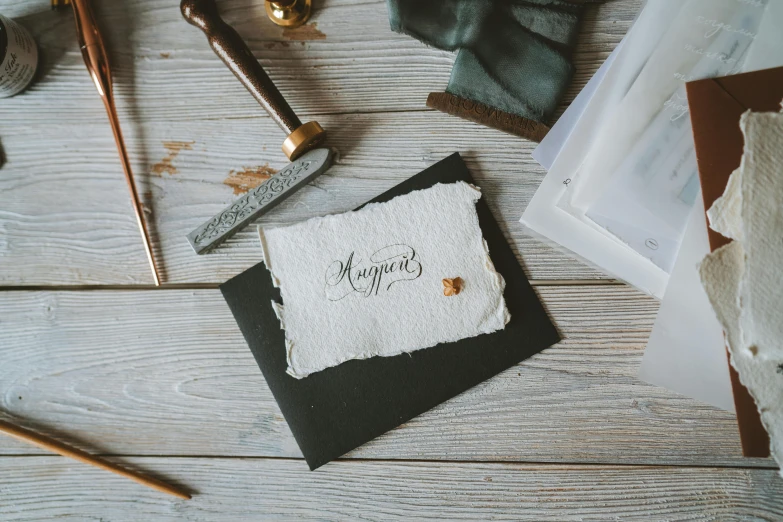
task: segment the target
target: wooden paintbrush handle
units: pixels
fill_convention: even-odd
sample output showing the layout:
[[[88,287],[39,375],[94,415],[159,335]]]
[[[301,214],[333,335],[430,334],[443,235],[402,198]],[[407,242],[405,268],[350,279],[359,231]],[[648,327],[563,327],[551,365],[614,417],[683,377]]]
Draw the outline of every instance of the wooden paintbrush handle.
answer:
[[[120,466],[54,440],[31,431],[14,425],[0,419],[0,432],[24,442],[29,443],[41,448],[117,474],[162,492],[184,499],[191,499],[189,494],[156,479],[130,471]]]
[[[309,122],[303,125],[239,34],[221,18],[214,0],[182,0],[180,6],[183,15],[188,22],[201,29],[206,35],[211,46],[215,52],[283,130],[287,133],[288,137],[283,145],[283,149],[289,159],[293,160],[320,142],[325,137],[325,132],[317,122]]]

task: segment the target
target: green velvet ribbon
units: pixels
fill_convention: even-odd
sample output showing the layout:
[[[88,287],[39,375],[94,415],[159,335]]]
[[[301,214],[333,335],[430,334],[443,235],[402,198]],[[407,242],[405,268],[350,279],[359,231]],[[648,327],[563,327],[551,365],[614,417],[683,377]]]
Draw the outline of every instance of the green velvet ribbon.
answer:
[[[476,101],[546,124],[552,116],[570,83],[574,70],[571,60],[583,7],[581,2],[560,0],[387,0],[392,31],[407,34],[429,45],[458,53],[446,92]]]

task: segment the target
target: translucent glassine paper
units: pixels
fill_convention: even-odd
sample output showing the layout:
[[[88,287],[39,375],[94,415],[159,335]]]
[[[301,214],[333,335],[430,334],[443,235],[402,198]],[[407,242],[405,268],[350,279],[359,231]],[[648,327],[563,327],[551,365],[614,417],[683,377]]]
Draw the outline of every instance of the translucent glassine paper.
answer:
[[[734,412],[734,403],[722,328],[700,283],[698,265],[710,251],[702,199],[698,197],[687,226],[682,245],[645,351],[639,373],[640,379],[728,411]]]
[[[289,376],[300,378],[352,359],[364,359],[376,356],[392,356],[504,329],[510,318],[503,295],[505,281],[494,268],[480,228],[475,206],[481,195],[479,189],[464,182],[441,184],[394,198],[387,202],[368,205],[358,211],[312,219],[292,226],[259,230],[264,253],[264,261],[281,293],[283,304],[273,303],[285,333]],[[444,279],[461,278],[461,292],[451,296],[444,295]]]
[[[649,1],[624,40],[623,47],[571,132],[566,142],[520,220],[532,231],[564,247],[605,272],[659,298],[663,296],[668,278],[667,273],[629,248],[615,237],[588,221],[580,219],[558,207],[557,203],[576,177],[579,168],[594,142],[601,139],[600,124],[622,100],[638,74],[633,66],[619,66],[625,62],[641,64],[657,45],[654,29],[666,23],[672,11],[678,11],[680,0]]]
[[[543,167],[547,170],[551,168],[555,160],[568,140],[574,128],[592,99],[596,90],[603,80],[607,72],[623,43],[622,40],[569,106],[532,153],[532,157]]]
[[[684,83],[691,80],[728,75],[747,70],[746,59],[755,55],[754,63],[762,63],[762,56],[769,62],[783,62],[783,54],[777,50],[774,57],[763,54],[766,42],[777,39],[783,19],[770,24],[769,19],[779,16],[779,5],[783,0],[756,1],[718,0],[687,0],[671,7],[669,18],[658,25],[649,24],[647,36],[660,42],[643,61],[632,63],[622,60],[627,45],[621,50],[613,67],[630,67],[638,73],[632,85],[604,121],[595,141],[568,190],[557,204],[579,219],[587,220],[614,236],[667,273],[672,269],[699,185]],[[648,7],[665,4],[665,0],[650,0]]]
[[[776,0],[769,0],[767,10],[761,23],[758,35],[748,54],[744,68],[745,71],[753,71],[766,69],[775,67],[780,65],[780,52],[783,47],[783,32],[780,27],[781,21],[783,18],[783,2]]]

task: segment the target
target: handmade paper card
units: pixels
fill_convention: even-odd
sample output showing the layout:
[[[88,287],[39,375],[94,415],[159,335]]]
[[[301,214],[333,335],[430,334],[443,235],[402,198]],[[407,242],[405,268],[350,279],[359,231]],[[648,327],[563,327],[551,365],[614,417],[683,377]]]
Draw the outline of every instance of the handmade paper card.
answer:
[[[755,401],[763,425],[769,435],[769,449],[779,464],[783,463],[783,329],[780,321],[783,298],[783,282],[779,267],[783,254],[783,244],[780,240],[780,232],[783,227],[783,130],[783,114],[746,112],[741,118],[740,125],[744,138],[744,151],[740,166],[731,176],[725,193],[710,210],[711,227],[718,232],[735,237],[735,241],[722,246],[707,256],[700,268],[702,282],[725,332],[733,366]],[[743,431],[743,449],[746,441]]]
[[[510,247],[482,197],[475,204],[478,223],[495,268],[506,283],[502,294],[511,319],[504,328],[494,332],[388,357],[380,356],[359,360],[350,360],[298,379],[289,375],[284,332],[273,308],[273,302],[289,305],[281,296],[285,281],[276,289],[272,283],[272,277],[265,264],[260,263],[220,286],[221,290],[310,468],[314,469],[482,382],[557,342],[560,338],[524,273],[514,252]],[[393,202],[394,198],[442,184],[451,185],[461,182],[476,185],[459,155],[453,154],[374,199],[374,203]],[[453,296],[443,296],[444,290],[451,292],[437,279],[437,297],[452,301],[468,295],[473,284],[464,274],[452,273],[447,279],[464,278],[463,291]],[[422,282],[433,266],[424,257],[427,248],[420,248],[416,254],[422,265],[422,275],[414,281],[404,280],[393,284],[389,290]],[[359,295],[351,299],[368,300]]]
[[[709,239],[711,250],[716,251],[729,242],[728,237],[742,242],[746,240],[741,227],[728,217],[738,215],[745,195],[741,190],[743,172],[741,168],[746,142],[740,124],[741,116],[749,110],[756,112],[778,112],[783,98],[783,67],[712,79],[687,83],[688,99],[705,209],[709,209],[710,222]],[[769,440],[752,396],[743,384],[737,371],[732,367],[730,373],[743,453],[747,457],[769,457]],[[733,260],[732,256],[727,255],[720,258],[721,262]],[[762,184],[764,192],[770,190],[771,186]],[[724,216],[715,215],[720,208],[724,212]],[[713,313],[710,308],[703,313]]]
[[[276,228],[259,228],[265,263],[281,293],[284,304],[273,304],[286,334],[286,349],[289,375],[299,378],[352,359],[365,359],[376,356],[392,356],[503,329],[510,318],[503,296],[505,282],[494,268],[480,228],[475,206],[482,194],[479,189],[464,182],[438,184],[430,188],[399,196],[388,202],[369,205],[358,211],[316,218],[292,226]]]

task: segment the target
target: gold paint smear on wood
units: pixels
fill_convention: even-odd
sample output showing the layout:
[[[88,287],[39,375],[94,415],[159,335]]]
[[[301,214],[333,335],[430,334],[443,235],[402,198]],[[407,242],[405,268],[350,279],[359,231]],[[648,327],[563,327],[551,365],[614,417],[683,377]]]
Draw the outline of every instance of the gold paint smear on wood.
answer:
[[[162,178],[164,172],[170,175],[178,174],[177,168],[173,165],[173,161],[179,154],[183,150],[192,150],[192,145],[196,142],[192,141],[188,142],[180,141],[166,141],[162,143],[168,154],[159,162],[152,166],[151,173]]]
[[[265,165],[256,167],[245,167],[240,171],[231,170],[227,178],[225,179],[224,184],[233,188],[234,195],[238,195],[243,194],[252,189],[255,188],[268,179],[278,171],[270,167],[267,162]]]
[[[321,40],[326,38],[325,34],[317,29],[317,22],[313,22],[294,28],[287,28],[283,30],[282,37],[292,41],[300,41]]]

